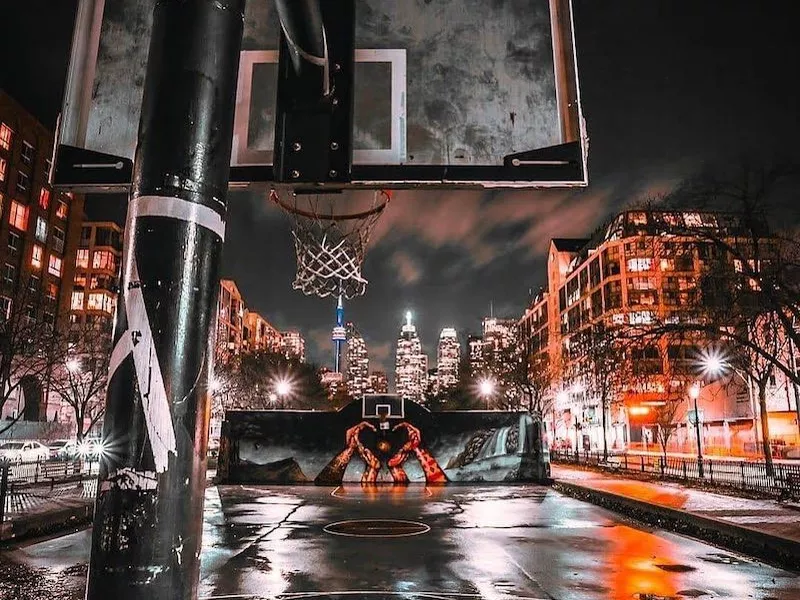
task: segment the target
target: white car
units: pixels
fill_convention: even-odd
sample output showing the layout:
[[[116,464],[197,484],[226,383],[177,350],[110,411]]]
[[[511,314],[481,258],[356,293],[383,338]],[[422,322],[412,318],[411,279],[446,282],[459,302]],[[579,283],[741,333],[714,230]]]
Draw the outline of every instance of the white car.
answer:
[[[21,440],[17,441],[7,441],[0,444],[0,461],[15,462],[13,463],[44,461],[48,460],[50,452],[48,447],[36,441],[28,441]]]

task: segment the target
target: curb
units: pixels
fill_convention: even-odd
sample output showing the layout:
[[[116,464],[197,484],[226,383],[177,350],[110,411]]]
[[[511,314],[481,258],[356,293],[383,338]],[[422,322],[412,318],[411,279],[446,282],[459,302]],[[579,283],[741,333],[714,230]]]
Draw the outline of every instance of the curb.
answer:
[[[632,518],[644,523],[690,536],[730,550],[754,557],[776,566],[800,572],[800,543],[752,529],[739,526],[717,519],[654,504],[620,495],[615,493],[593,489],[576,484],[562,481],[556,481],[553,488],[571,497],[592,503]]]
[[[38,536],[55,532],[91,522],[94,511],[94,501],[81,505],[62,508],[37,515],[6,521],[0,529],[0,546],[12,542],[17,542],[26,538]]]

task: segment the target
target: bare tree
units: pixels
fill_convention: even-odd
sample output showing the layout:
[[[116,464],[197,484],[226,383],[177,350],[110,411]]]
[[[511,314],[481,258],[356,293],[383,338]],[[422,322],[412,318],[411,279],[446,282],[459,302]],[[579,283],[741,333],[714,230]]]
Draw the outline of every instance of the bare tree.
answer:
[[[731,169],[707,171],[688,180],[662,202],[665,206],[680,209],[683,214],[678,218],[665,213],[659,227],[661,233],[694,240],[697,257],[704,265],[699,285],[699,319],[688,322],[667,324],[661,331],[695,331],[758,355],[800,386],[800,377],[786,352],[775,353],[751,335],[754,323],[765,320],[773,323],[795,347],[800,347],[800,300],[800,237],[796,220],[797,202],[786,186],[798,180],[800,166],[780,164],[766,169],[741,161]]]
[[[53,366],[50,382],[51,389],[73,412],[76,424],[76,436],[79,441],[97,425],[103,417],[105,409],[105,396],[111,349],[111,335],[107,328],[92,324],[72,325],[66,338],[62,343],[67,345],[62,354],[65,362]]]
[[[40,280],[34,276],[20,281],[8,304],[0,309],[0,411],[13,398],[23,398],[25,404],[14,417],[0,424],[0,434],[8,430],[27,414],[39,419],[39,406],[30,403],[39,402],[39,398],[31,398],[30,386],[39,388],[36,395],[40,395],[55,365],[63,363],[63,338],[56,328],[56,299],[46,298],[39,288]]]
[[[555,371],[546,352],[531,356],[517,355],[509,358],[509,365],[502,374],[503,378],[502,387],[509,392],[505,395],[507,407],[514,410],[524,409],[531,413],[543,414],[549,407],[549,402],[552,397],[551,391],[556,377]]]
[[[722,368],[729,367],[733,370],[744,374],[743,378],[747,383],[752,382],[757,391],[762,442],[762,448],[768,475],[774,475],[773,460],[770,442],[770,433],[767,400],[767,389],[776,370],[775,364],[761,353],[748,347],[734,349],[722,364]],[[750,326],[745,336],[766,353],[773,356],[781,356],[789,352],[789,341],[783,331],[781,324],[774,313],[769,312],[759,317]]]
[[[628,363],[624,344],[621,338],[621,331],[608,327],[602,322],[598,322],[579,333],[576,341],[581,357],[578,367],[578,374],[588,395],[597,399],[601,412],[601,423],[603,434],[603,455],[605,461],[608,456],[608,412],[612,402],[620,395],[625,386]]]

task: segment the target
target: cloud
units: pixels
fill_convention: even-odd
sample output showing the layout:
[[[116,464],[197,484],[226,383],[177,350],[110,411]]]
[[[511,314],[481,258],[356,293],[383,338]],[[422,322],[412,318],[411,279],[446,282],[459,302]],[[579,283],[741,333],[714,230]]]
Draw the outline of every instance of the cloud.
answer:
[[[403,250],[398,250],[393,253],[391,260],[392,264],[396,270],[397,275],[400,282],[406,285],[414,284],[420,280],[423,273],[422,268],[418,262],[407,252]]]
[[[370,362],[370,370],[381,370],[387,373],[391,373],[394,369],[389,366],[393,366],[394,358],[394,346],[388,342],[382,344],[372,345],[367,343],[367,349]]]

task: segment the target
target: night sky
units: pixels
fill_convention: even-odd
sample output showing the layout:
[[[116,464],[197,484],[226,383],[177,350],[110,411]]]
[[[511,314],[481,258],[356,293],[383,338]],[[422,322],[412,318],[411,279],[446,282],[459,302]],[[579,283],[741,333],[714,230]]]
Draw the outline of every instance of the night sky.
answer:
[[[479,332],[480,322],[493,302],[495,315],[518,317],[528,301],[529,291],[544,284],[544,256],[550,237],[585,237],[611,213],[642,195],[668,190],[680,179],[708,162],[746,154],[762,156],[797,154],[800,50],[790,3],[777,0],[574,0],[581,92],[590,138],[590,187],[582,191],[519,192],[398,192],[377,229],[363,269],[370,282],[366,295],[347,304],[346,315],[364,334],[373,364],[392,371],[394,344],[406,309],[412,311],[433,366],[439,330],[447,325],[457,327],[463,343],[466,332]],[[330,331],[334,318],[334,301],[307,297],[291,289],[295,263],[287,219],[260,196],[232,193],[222,275],[235,279],[248,305],[280,328],[299,328],[306,337],[311,360],[331,363]],[[5,32],[0,45],[0,85],[52,129],[60,106],[76,0],[30,0],[4,3],[0,17]],[[104,198],[89,204],[90,217],[99,218],[119,211],[119,203]]]

